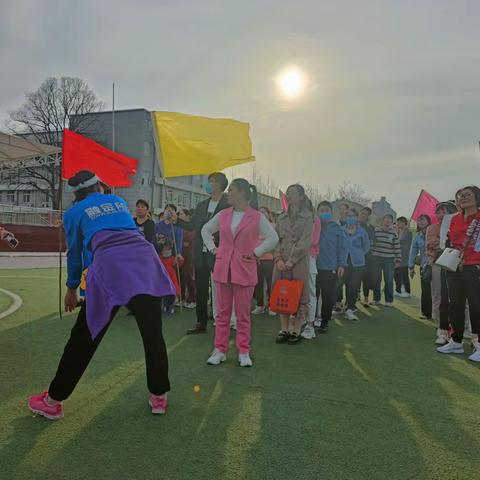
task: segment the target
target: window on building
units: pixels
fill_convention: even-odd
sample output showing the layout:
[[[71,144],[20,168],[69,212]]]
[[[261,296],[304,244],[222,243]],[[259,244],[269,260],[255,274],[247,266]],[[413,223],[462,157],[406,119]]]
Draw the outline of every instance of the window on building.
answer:
[[[7,203],[14,203],[15,201],[15,191],[8,191],[7,194]]]
[[[141,186],[146,187],[150,184],[149,183],[150,177],[148,173],[144,174],[143,173],[141,180]]]
[[[31,201],[31,192],[27,191],[24,191],[22,194],[22,202],[25,203],[30,203]]]
[[[167,203],[174,203],[174,192],[171,190],[167,190],[166,193],[166,199]]]

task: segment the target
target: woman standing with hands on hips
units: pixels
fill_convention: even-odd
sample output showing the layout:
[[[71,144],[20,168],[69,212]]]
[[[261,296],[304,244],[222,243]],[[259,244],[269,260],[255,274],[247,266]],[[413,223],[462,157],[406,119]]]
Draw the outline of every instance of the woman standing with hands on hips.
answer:
[[[305,320],[310,296],[308,286],[310,271],[309,258],[314,222],[314,214],[310,201],[306,195],[303,187],[297,183],[288,187],[286,193],[289,207],[287,211],[279,215],[276,226],[277,232],[280,240],[274,252],[275,265],[272,285],[283,277],[303,281],[304,287],[299,308],[290,327],[290,315],[280,314],[281,329],[275,342],[282,343],[296,344],[301,340],[300,333],[301,327]]]
[[[230,334],[230,322],[234,306],[237,319],[236,343],[239,354],[239,363],[241,367],[252,367],[250,355],[251,325],[251,316],[250,312],[253,295],[258,280],[257,259],[267,252],[273,250],[278,242],[278,235],[265,216],[257,211],[257,189],[244,179],[239,178],[232,181],[229,187],[228,196],[231,207],[220,212],[204,225],[201,232],[204,243],[208,250],[215,255],[215,264],[213,274],[216,290],[216,299],[217,311],[214,350],[206,363],[216,365],[226,361]],[[215,247],[214,236],[218,231],[220,235],[219,248]],[[259,238],[265,239],[259,244]]]

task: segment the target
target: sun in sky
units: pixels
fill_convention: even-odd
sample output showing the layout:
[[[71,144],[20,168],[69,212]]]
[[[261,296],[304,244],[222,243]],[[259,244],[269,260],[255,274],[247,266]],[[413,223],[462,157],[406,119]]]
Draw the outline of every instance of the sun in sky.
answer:
[[[298,67],[294,66],[290,66],[280,72],[276,79],[277,86],[282,96],[290,100],[294,100],[304,94],[307,86],[307,78],[305,73]]]

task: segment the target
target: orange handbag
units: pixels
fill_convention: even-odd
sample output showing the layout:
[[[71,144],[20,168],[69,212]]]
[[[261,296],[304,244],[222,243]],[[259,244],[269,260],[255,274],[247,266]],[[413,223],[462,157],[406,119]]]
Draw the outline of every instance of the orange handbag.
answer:
[[[283,271],[281,277],[275,284],[270,297],[269,306],[270,311],[280,314],[291,315],[295,314],[298,310],[304,286],[304,282],[300,280],[286,279],[283,278]]]

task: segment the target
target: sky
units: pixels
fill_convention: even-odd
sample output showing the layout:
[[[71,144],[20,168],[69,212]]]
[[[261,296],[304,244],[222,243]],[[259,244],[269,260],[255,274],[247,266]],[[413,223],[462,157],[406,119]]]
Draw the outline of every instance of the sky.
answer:
[[[346,181],[362,185],[373,200],[385,195],[399,214],[409,215],[422,187],[441,200],[452,198],[457,188],[467,184],[480,184],[480,27],[480,3],[476,0],[300,0],[232,0],[103,0],[63,1],[45,0],[0,0],[0,131],[9,111],[20,106],[26,93],[34,90],[48,77],[70,76],[84,78],[100,99],[110,105],[112,81],[116,83],[116,109],[141,108],[234,118],[250,123],[257,171],[284,188],[292,182],[311,183],[324,192]],[[292,100],[280,94],[276,80],[280,71],[294,65],[305,73],[306,87],[302,95]],[[252,165],[235,168],[235,176],[249,176]]]

